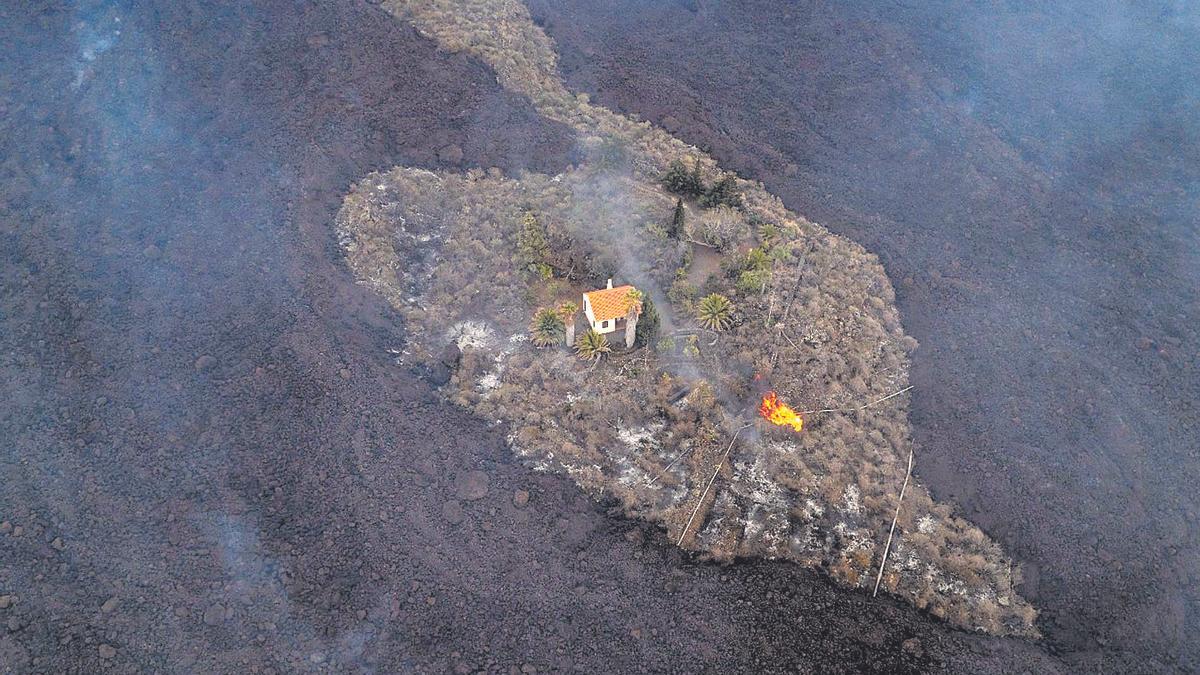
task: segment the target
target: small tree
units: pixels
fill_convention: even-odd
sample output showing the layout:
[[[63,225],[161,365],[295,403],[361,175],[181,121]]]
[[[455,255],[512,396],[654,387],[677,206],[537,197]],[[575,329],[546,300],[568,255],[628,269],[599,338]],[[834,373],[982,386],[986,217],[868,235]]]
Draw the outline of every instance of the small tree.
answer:
[[[724,205],[736,208],[742,206],[742,199],[737,187],[735,178],[730,174],[726,174],[703,195],[700,200],[701,207],[709,208]]]
[[[707,189],[701,174],[699,159],[694,159],[692,169],[689,178],[689,185],[692,190],[692,197],[700,196],[705,193]]]
[[[660,317],[652,301],[647,296],[643,301],[641,315],[638,320],[636,328],[636,341],[638,344],[647,345],[651,344],[656,336],[660,325]]]
[[[661,180],[664,188],[673,193],[690,198],[700,197],[705,191],[705,187],[699,173],[698,161],[690,173],[680,160],[673,160]]]
[[[518,235],[518,252],[525,269],[536,272],[544,278],[548,276],[546,273],[549,269],[547,262],[550,255],[550,249],[546,229],[531,211],[525,213]]]
[[[770,279],[770,269],[749,269],[740,273],[735,284],[738,291],[745,295],[750,295],[763,292]]]
[[[579,305],[571,301],[566,301],[559,306],[557,312],[564,324],[565,329],[566,343],[569,347],[575,345],[575,316],[579,309]]]
[[[685,211],[682,198],[678,198],[676,202],[670,223],[667,229],[667,233],[670,238],[677,240],[682,238],[685,234]]]
[[[632,348],[635,342],[636,336],[636,332],[643,303],[644,293],[639,290],[631,288],[626,294],[624,298],[626,313],[625,340],[626,348]]]
[[[696,318],[701,325],[715,331],[722,331],[731,325],[734,305],[728,298],[720,294],[713,293],[700,300],[697,304]]]
[[[532,342],[539,347],[545,347],[559,343],[563,339],[564,331],[564,322],[559,313],[549,308],[539,308],[533,318],[530,327]]]
[[[605,336],[592,329],[590,329],[581,336],[575,344],[575,350],[579,357],[587,360],[596,361],[600,359],[604,354],[609,353],[611,349]]]
[[[645,296],[643,292],[635,288],[631,288],[624,296],[624,300],[627,316],[632,315],[636,315],[641,308]]]

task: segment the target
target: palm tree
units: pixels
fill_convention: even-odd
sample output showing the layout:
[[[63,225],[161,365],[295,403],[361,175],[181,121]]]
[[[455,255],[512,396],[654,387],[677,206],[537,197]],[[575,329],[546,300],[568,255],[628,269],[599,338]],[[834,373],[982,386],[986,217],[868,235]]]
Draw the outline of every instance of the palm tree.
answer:
[[[703,298],[698,302],[696,317],[701,325],[715,331],[726,330],[732,322],[733,304],[727,297],[714,293]]]
[[[567,346],[573,346],[575,342],[575,316],[579,309],[579,305],[571,301],[566,301],[559,306],[557,312],[564,324]]]
[[[609,353],[611,349],[605,336],[594,330],[590,329],[581,336],[575,345],[576,352],[580,358],[594,361],[598,361],[604,354]]]
[[[627,348],[632,348],[636,337],[636,328],[639,314],[642,308],[644,293],[632,287],[625,295],[624,300],[626,307],[625,343]]]
[[[532,343],[539,347],[544,347],[559,343],[563,339],[564,327],[563,319],[555,310],[548,308],[539,308],[535,314],[530,326]]]
[[[627,315],[631,313],[636,314],[641,308],[644,297],[644,293],[636,288],[632,288],[625,294],[624,299]]]

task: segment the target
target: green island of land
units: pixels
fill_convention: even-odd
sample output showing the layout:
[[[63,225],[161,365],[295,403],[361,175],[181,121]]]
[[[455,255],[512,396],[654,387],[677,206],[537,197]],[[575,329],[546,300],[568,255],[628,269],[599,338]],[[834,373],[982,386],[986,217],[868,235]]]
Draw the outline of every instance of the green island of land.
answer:
[[[502,85],[529,98],[541,114],[577,130],[583,160],[559,175],[481,170],[453,173],[402,167],[365,176],[346,197],[336,225],[351,269],[401,313],[410,339],[401,358],[415,365],[445,363],[452,344],[453,368],[441,389],[455,402],[508,429],[512,452],[536,469],[565,475],[596,498],[617,500],[627,515],[659,523],[674,544],[721,562],[743,557],[776,558],[823,570],[842,585],[894,594],[961,627],[1002,635],[1036,636],[1036,610],[1016,592],[1020,571],[982,531],[934,500],[909,470],[913,453],[907,410],[907,365],[917,342],[903,332],[889,280],[875,255],[789,211],[760,185],[723,171],[710,158],[659,129],[618,115],[567,91],[556,74],[553,45],[515,0],[479,0],[468,4],[385,2],[389,10],[450,50],[466,50],[493,66]],[[598,334],[582,310],[584,293],[606,288],[610,282],[634,287],[622,307],[637,330]],[[757,405],[767,389],[804,415],[804,429],[773,425],[757,415]]]

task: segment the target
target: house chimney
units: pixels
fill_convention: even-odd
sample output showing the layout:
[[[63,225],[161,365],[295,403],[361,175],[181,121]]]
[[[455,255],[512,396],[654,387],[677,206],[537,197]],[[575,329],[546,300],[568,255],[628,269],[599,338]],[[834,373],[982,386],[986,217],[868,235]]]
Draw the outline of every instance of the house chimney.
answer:
[[[607,286],[608,290],[613,288],[612,279],[608,278],[607,282]]]

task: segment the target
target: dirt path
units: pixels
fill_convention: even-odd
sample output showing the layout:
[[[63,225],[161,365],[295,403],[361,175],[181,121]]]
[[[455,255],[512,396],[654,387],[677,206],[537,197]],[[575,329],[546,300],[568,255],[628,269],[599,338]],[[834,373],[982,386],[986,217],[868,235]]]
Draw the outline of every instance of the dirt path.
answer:
[[[329,225],[347,185],[371,170],[395,164],[553,169],[570,161],[576,144],[563,128],[541,124],[526,104],[500,91],[492,73],[475,62],[440,52],[366,3],[278,3],[213,8],[210,3],[24,3],[0,9],[0,176],[0,383],[5,404],[0,423],[0,672],[500,671],[559,668],[595,672],[820,669],[893,672],[946,668],[957,671],[1053,670],[1056,663],[1029,644],[964,636],[895,603],[836,590],[813,574],[771,563],[720,568],[690,564],[653,532],[608,516],[568,484],[512,465],[500,430],[445,403],[426,384],[393,364],[387,350],[403,345],[402,329],[380,299],[351,283]]]

